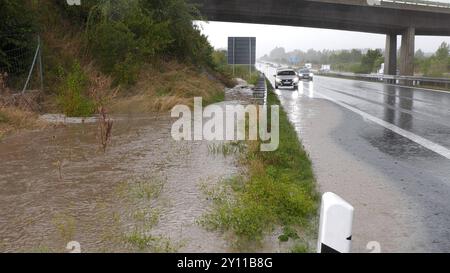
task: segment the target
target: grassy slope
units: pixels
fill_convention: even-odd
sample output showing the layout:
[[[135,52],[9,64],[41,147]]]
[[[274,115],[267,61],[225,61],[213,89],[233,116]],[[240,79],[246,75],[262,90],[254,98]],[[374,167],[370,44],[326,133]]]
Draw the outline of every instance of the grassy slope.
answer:
[[[283,226],[283,234],[279,237],[280,241],[286,241],[292,239],[298,242],[305,242],[309,238],[300,238],[299,234],[309,233],[312,229],[318,206],[318,195],[315,185],[315,180],[309,158],[299,141],[296,133],[285,112],[280,107],[280,146],[275,152],[260,152],[259,147],[259,142],[249,142],[243,156],[242,160],[248,171],[245,175],[233,178],[225,182],[222,187],[207,190],[207,194],[211,196],[214,201],[214,209],[202,219],[202,223],[209,228],[231,232],[235,237],[234,242],[240,247],[256,242],[260,242],[266,233],[278,225]],[[281,104],[269,84],[268,105],[277,105]],[[292,251],[308,251],[307,246],[297,244]]]
[[[163,62],[158,65],[148,65],[142,72],[137,84],[131,90],[132,95],[116,97],[112,102],[111,107],[113,112],[167,112],[174,106],[178,104],[193,105],[193,97],[199,96],[203,98],[204,103],[208,104],[219,101],[223,101],[224,97],[224,86],[212,76],[206,72],[199,71],[199,69],[173,61],[169,62]]]
[[[39,23],[43,26],[42,38],[44,45],[44,56],[46,93],[44,99],[44,110],[50,112],[62,112],[62,107],[58,101],[58,94],[65,88],[64,81],[60,76],[61,72],[69,73],[74,63],[79,63],[84,74],[89,82],[84,94],[89,97],[96,105],[101,104],[111,112],[160,112],[170,110],[172,106],[181,103],[189,105],[193,103],[193,96],[202,96],[206,103],[211,103],[224,99],[223,82],[229,79],[214,72],[208,73],[192,65],[175,61],[155,60],[153,64],[148,64],[143,68],[135,85],[131,86],[113,86],[113,77],[103,74],[91,55],[86,51],[83,36],[84,31],[62,16],[60,11],[53,3],[44,3],[41,10]]]

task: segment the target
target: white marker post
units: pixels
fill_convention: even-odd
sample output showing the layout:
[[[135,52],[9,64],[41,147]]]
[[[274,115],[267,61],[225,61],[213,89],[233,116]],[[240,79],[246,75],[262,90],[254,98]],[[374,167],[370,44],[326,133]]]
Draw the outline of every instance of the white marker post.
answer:
[[[350,252],[352,235],[352,225],[354,208],[348,203],[336,194],[329,192],[323,194],[322,199],[320,219],[318,244],[317,249],[317,253],[346,253]]]

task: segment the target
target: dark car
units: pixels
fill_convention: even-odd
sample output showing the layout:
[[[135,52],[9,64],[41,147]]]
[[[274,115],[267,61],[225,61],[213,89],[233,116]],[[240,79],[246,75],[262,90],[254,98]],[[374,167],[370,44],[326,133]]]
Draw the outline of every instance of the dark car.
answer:
[[[298,73],[300,79],[313,80],[313,74],[309,69],[305,68],[301,69],[300,69]]]

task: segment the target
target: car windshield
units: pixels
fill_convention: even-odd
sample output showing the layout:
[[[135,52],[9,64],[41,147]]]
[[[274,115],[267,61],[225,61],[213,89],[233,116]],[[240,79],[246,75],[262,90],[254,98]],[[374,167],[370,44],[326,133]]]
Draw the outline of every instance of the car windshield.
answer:
[[[307,69],[302,69],[301,68],[300,73],[309,73],[309,70]]]
[[[282,71],[278,72],[278,75],[281,76],[290,76],[295,75],[295,72],[293,71]]]

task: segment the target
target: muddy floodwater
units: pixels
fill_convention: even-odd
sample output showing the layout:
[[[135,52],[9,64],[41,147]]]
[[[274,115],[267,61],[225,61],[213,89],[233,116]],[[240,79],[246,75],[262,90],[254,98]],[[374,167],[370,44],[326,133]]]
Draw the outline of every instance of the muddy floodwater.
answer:
[[[234,158],[210,154],[206,142],[178,142],[171,139],[170,130],[173,119],[166,115],[148,115],[144,116],[115,116],[112,140],[105,153],[100,148],[97,123],[91,123],[54,126],[41,131],[18,133],[0,141],[0,252],[66,252],[67,242],[78,241],[82,252],[135,252],[139,251],[162,252],[188,251],[193,252],[226,252],[231,251],[227,242],[220,233],[207,231],[196,222],[207,211],[209,204],[201,190],[203,184],[213,184],[235,174],[237,170]]]
[[[113,115],[112,139],[104,152],[101,146],[99,119],[93,118],[86,119],[68,118],[61,115],[44,115],[40,117],[53,125],[39,131],[23,131],[9,136],[0,141],[0,252],[230,252],[245,251],[272,252],[287,251],[287,246],[281,245],[277,239],[281,232],[280,227],[268,234],[261,244],[253,245],[244,250],[232,245],[234,235],[209,230],[202,223],[203,217],[213,209],[213,201],[208,192],[224,183],[233,176],[240,175],[246,169],[238,164],[239,153],[226,154],[213,152],[215,147],[224,143],[203,141],[174,141],[171,135],[171,127],[175,120],[167,114],[147,114],[143,115]],[[237,87],[225,90],[226,101],[218,105],[254,103],[253,92],[241,79]]]

